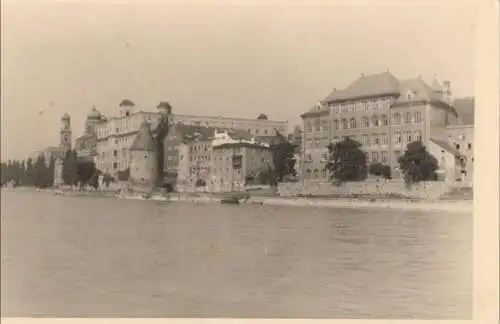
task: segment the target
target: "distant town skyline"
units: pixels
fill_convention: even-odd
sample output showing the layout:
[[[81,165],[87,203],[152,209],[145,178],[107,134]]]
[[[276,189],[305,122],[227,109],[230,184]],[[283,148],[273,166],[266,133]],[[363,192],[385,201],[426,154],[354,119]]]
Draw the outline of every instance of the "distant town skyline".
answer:
[[[390,6],[378,4],[342,6],[289,6],[220,6],[147,3],[124,4],[41,1],[3,1],[2,6],[2,82],[2,161],[11,158],[24,159],[34,150],[58,143],[60,117],[65,113],[70,113],[74,138],[82,134],[85,117],[94,106],[107,116],[119,115],[118,103],[123,99],[131,99],[140,109],[153,110],[161,100],[172,103],[174,113],[256,118],[262,112],[274,120],[288,120],[291,128],[300,122],[299,115],[327,96],[333,88],[341,89],[363,74],[371,74],[389,70],[395,77],[403,79],[421,76],[429,84],[434,77],[450,82],[455,97],[473,96],[474,76],[474,38],[475,12],[472,1],[420,3],[407,1]]]

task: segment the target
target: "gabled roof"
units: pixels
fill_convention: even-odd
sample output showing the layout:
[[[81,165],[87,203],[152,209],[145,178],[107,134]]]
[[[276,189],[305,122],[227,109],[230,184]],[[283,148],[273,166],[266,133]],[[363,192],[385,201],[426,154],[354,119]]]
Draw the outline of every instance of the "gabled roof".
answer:
[[[439,146],[444,150],[452,154],[456,157],[458,157],[462,156],[460,152],[447,142],[443,140],[436,138],[431,138],[431,142],[432,142]]]
[[[468,125],[473,125],[475,122],[474,114],[475,110],[475,102],[474,97],[467,97],[465,98],[458,98],[454,100],[452,104],[456,110],[458,114],[460,122],[463,124]]]
[[[360,98],[395,94],[399,94],[399,84],[398,79],[389,72],[384,72],[379,74],[365,75],[361,76],[346,88],[341,90],[335,90],[328,95],[324,100],[324,102],[333,102],[349,100]]]
[[[155,151],[156,149],[155,143],[149,125],[145,120],[141,125],[134,140],[134,141],[130,147],[129,151]]]
[[[443,89],[441,85],[437,80],[438,79],[434,78],[432,83],[431,86],[430,86],[433,91],[438,92],[442,92],[443,90]]]

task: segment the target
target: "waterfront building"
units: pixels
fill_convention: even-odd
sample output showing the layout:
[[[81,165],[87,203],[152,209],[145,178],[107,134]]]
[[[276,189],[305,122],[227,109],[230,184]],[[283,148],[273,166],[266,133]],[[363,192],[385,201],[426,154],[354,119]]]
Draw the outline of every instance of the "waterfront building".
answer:
[[[393,171],[393,176],[400,174],[397,160],[404,152],[408,143],[419,140],[427,147],[442,144],[436,130],[445,129],[450,121],[458,118],[458,114],[451,101],[452,95],[450,81],[445,81],[441,84],[435,79],[430,86],[419,77],[406,80],[399,80],[388,71],[372,75],[362,75],[345,89],[334,89],[327,97],[301,116],[303,120],[302,161],[301,168],[304,172],[303,177],[309,179],[327,180],[329,175],[325,168],[328,160],[328,145],[349,137],[361,143],[363,149],[367,154],[368,163],[379,162],[389,165]],[[454,172],[448,172],[449,177],[455,178]],[[448,145],[444,150],[450,153]],[[455,167],[442,167],[449,170]]]
[[[132,185],[152,188],[156,185],[158,172],[158,167],[157,152],[150,126],[148,122],[144,120],[141,125],[135,136],[135,138],[131,146],[129,147],[130,157],[129,165],[130,169],[129,183]]]
[[[249,119],[225,117],[201,116],[173,114],[172,109],[168,103],[160,102],[156,108],[160,111],[154,112],[149,112],[138,109],[131,100],[126,99],[121,102],[119,106],[120,113],[119,116],[107,118],[98,123],[96,127],[97,140],[96,147],[96,165],[98,169],[112,175],[116,175],[118,171],[122,171],[128,169],[129,155],[129,148],[133,141],[141,123],[145,119],[149,124],[153,135],[159,123],[162,114],[168,114],[169,118],[169,122],[172,126],[178,124],[226,129],[232,129],[236,131],[244,131],[254,134],[261,134],[265,135],[270,134],[276,129],[286,131],[287,127],[287,121],[275,121],[267,120],[267,118]]]
[[[260,172],[272,169],[273,167],[272,153],[269,144],[258,142],[253,139],[249,140],[243,139],[234,139],[225,131],[216,133],[212,145],[213,150],[212,157],[212,182],[211,186],[213,191],[218,192],[241,190],[249,178],[256,178]]]
[[[232,138],[237,139],[245,139],[250,140],[251,134],[243,130],[233,129],[222,129],[198,125],[188,125],[177,123],[172,126],[164,141],[164,166],[165,182],[171,185],[172,188],[191,188],[196,186],[196,182],[206,185],[210,182],[212,167],[212,144],[217,132],[224,131]]]

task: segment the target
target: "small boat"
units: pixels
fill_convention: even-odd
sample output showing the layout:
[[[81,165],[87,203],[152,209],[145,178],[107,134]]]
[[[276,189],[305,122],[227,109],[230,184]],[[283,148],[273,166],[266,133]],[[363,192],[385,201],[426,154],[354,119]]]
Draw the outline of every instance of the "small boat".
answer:
[[[236,197],[225,197],[227,198],[223,198],[219,201],[223,204],[239,204],[240,202],[240,200]]]

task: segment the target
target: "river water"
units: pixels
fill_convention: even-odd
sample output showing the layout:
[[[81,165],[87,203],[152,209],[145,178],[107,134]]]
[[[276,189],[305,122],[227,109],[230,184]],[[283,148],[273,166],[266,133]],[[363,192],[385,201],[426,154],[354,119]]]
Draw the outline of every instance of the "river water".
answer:
[[[2,191],[1,243],[2,263],[1,307],[3,316],[100,317],[191,317],[369,318],[470,319],[472,312],[472,215],[300,207],[279,207],[256,205],[230,205],[120,200],[110,198],[57,196],[46,193],[11,191]]]

